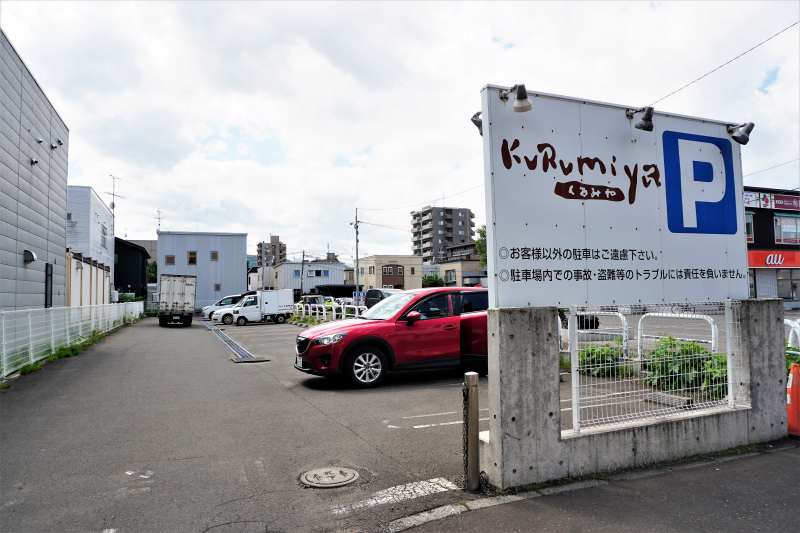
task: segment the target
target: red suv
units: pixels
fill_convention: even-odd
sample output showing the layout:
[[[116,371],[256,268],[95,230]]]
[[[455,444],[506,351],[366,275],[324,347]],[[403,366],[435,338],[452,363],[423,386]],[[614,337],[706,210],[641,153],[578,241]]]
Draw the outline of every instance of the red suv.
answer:
[[[296,337],[295,369],[317,375],[345,375],[357,385],[366,387],[378,385],[389,371],[434,368],[458,367],[463,360],[477,358],[485,364],[487,349],[487,318],[488,294],[486,289],[457,287],[412,290],[392,295],[376,304],[356,319],[336,321],[308,329]]]

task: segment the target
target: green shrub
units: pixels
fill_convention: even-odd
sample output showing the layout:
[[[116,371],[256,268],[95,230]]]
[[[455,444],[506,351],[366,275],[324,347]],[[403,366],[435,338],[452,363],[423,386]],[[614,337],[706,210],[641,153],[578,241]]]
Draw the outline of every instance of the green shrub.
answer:
[[[789,371],[793,363],[800,364],[800,349],[796,348],[792,348],[787,344],[785,352],[786,360],[787,372]]]
[[[680,340],[670,337],[666,337],[659,340],[649,356],[646,368],[648,373],[645,379],[648,384],[662,390],[700,389],[703,384],[703,373],[707,359],[711,359],[711,353],[698,342]]]
[[[589,345],[579,350],[579,368],[581,373],[595,377],[620,376],[627,375],[630,369],[621,362],[621,346],[618,344],[597,344],[595,345]]]
[[[727,358],[725,354],[713,354],[710,358],[706,359],[703,364],[703,369],[704,377],[701,389],[705,397],[711,399],[722,399],[726,397],[728,392],[727,373]]]
[[[44,361],[40,361],[28,364],[21,367],[19,371],[20,375],[26,375],[37,371],[41,369],[44,365]]]

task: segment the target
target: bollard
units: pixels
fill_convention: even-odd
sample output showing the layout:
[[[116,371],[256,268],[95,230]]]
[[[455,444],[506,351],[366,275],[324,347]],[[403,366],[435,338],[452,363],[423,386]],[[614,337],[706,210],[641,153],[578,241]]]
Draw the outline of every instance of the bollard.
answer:
[[[474,372],[468,372],[464,373],[463,396],[463,448],[465,483],[465,489],[469,491],[478,491],[480,487],[480,472],[478,438],[479,430],[479,415],[478,374]]]

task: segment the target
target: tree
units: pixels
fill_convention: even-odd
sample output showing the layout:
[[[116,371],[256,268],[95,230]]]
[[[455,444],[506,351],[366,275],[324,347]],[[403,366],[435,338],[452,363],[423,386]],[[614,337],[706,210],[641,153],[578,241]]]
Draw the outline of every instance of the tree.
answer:
[[[475,247],[476,253],[480,256],[480,260],[481,266],[485,267],[487,263],[486,246],[486,226],[484,225],[478,229],[478,237],[475,243]]]
[[[147,283],[153,283],[157,282],[157,263],[154,261],[150,261],[147,266]]]
[[[422,277],[422,288],[433,287],[444,287],[444,280],[435,274],[428,274]]]

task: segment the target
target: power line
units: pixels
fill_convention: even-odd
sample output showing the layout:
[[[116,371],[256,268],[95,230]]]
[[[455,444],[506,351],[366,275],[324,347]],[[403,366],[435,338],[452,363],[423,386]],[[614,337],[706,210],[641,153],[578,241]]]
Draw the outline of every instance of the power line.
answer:
[[[437,201],[438,200],[443,200],[457,196],[484,186],[484,184],[480,184],[451,194],[441,196],[425,202],[418,202],[405,206],[386,208],[358,208],[365,211],[389,211],[411,209],[419,207],[421,205],[428,205]]]
[[[794,158],[794,159],[787,161],[756,171],[748,173],[743,175],[743,177],[747,177],[752,175],[761,173],[790,164],[799,160],[800,158]]]
[[[359,220],[359,224],[364,224],[372,226],[390,229],[406,232],[410,232],[408,228],[402,228],[400,227],[381,224],[368,222],[361,220]]]
[[[654,101],[651,105],[652,106],[668,98],[719,70],[769,41],[781,34],[798,25],[800,21],[795,21],[795,22],[772,35],[748,49],[729,60],[671,92]]]

